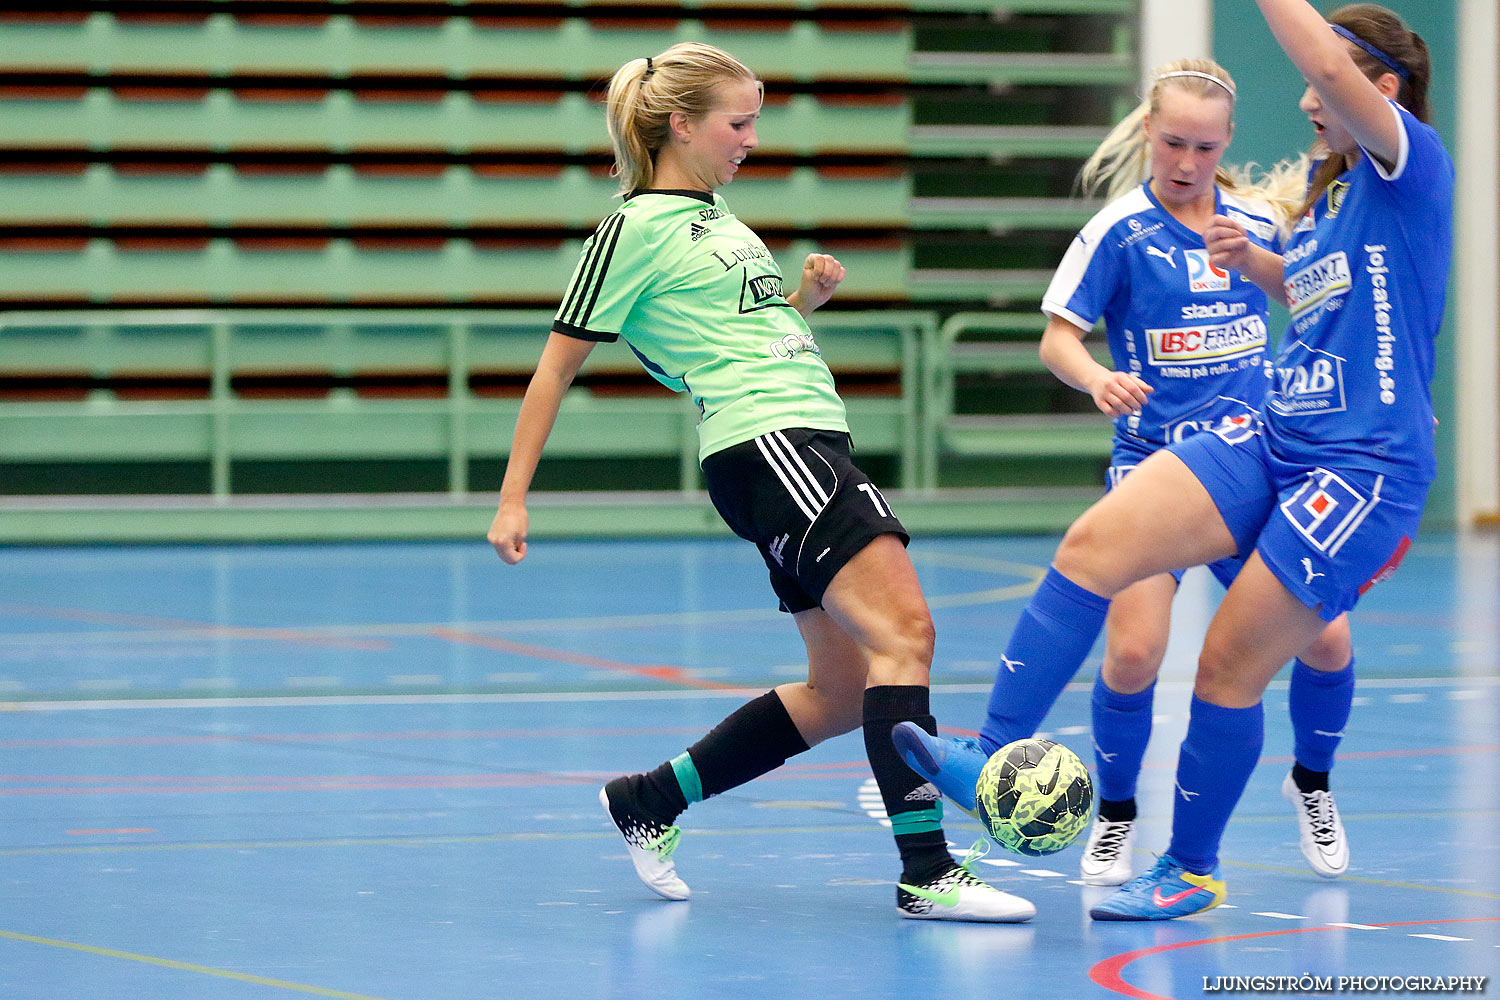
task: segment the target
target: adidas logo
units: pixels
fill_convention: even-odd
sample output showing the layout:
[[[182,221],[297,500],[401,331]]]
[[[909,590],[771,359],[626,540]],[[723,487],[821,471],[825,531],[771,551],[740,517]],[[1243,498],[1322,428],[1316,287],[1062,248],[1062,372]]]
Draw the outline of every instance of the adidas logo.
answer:
[[[940,793],[932,783],[927,783],[908,793],[903,801],[912,802],[924,802],[937,801],[941,797]]]
[[[708,228],[694,221],[690,227],[690,238],[694,243],[709,233]]]

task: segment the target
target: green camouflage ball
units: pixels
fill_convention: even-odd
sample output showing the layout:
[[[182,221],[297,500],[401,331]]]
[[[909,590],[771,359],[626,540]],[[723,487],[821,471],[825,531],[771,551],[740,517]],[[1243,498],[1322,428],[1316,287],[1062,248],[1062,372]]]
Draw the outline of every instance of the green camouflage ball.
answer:
[[[1042,856],[1058,852],[1075,842],[1085,830],[1090,819],[1093,794],[1090,776],[1084,763],[1069,748],[1047,740],[1027,739],[1007,744],[990,757],[975,784],[978,816],[996,842],[1010,851],[1027,856]]]

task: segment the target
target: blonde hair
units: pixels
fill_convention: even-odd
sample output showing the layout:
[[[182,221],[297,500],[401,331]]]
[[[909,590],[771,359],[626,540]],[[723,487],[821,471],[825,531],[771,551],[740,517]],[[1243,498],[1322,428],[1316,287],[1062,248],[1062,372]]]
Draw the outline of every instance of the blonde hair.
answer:
[[[1165,64],[1153,73],[1150,89],[1141,103],[1111,130],[1080,170],[1079,186],[1086,195],[1100,194],[1113,201],[1150,178],[1151,166],[1145,123],[1148,116],[1158,114],[1162,93],[1170,88],[1201,98],[1227,101],[1232,117],[1237,91],[1231,75],[1215,61],[1203,59],[1182,59]],[[1278,214],[1282,226],[1288,226],[1300,214],[1297,210],[1306,190],[1306,157],[1281,162],[1268,171],[1256,172],[1254,163],[1241,166],[1221,164],[1216,168],[1215,183],[1221,190],[1238,196],[1266,200]]]
[[[633,59],[616,71],[609,83],[606,102],[606,121],[615,160],[613,173],[619,178],[619,195],[650,187],[654,178],[656,155],[671,135],[670,116],[679,111],[695,119],[715,109],[718,84],[742,78],[760,84],[752,72],[727,52],[705,43],[687,42],[676,44],[654,57]]]

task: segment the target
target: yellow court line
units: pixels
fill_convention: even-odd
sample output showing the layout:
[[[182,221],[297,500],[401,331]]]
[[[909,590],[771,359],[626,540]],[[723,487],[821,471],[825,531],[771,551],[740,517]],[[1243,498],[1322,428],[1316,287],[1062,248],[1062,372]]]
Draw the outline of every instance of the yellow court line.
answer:
[[[1350,875],[1346,872],[1338,878],[1337,883],[1356,883],[1424,892],[1432,892],[1459,895],[1491,900],[1500,900],[1500,894],[1496,894],[1441,886],[1424,885]],[[1308,871],[1304,868],[1294,868],[1239,861],[1221,860],[1222,864],[1227,867],[1251,869],[1293,875],[1305,875]]]
[[[328,989],[275,979],[102,947],[0,930],[0,937],[30,943],[141,963],[293,991],[338,1000],[382,1000],[368,995]]]

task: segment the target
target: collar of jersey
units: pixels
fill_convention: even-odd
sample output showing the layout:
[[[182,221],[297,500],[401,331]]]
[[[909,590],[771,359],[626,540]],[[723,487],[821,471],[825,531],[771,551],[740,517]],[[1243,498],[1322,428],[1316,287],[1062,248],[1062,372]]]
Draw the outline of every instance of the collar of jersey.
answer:
[[[644,194],[671,195],[686,197],[702,201],[710,205],[713,205],[713,193],[683,189],[639,189],[626,196],[625,200],[627,201]]]
[[[1177,232],[1180,238],[1188,240],[1189,244],[1200,248],[1205,246],[1202,235],[1193,232],[1168,211],[1150,188],[1149,177],[1141,186],[1149,202],[1158,212],[1169,228]],[[1215,182],[1214,191],[1215,214],[1224,214],[1222,191]]]

